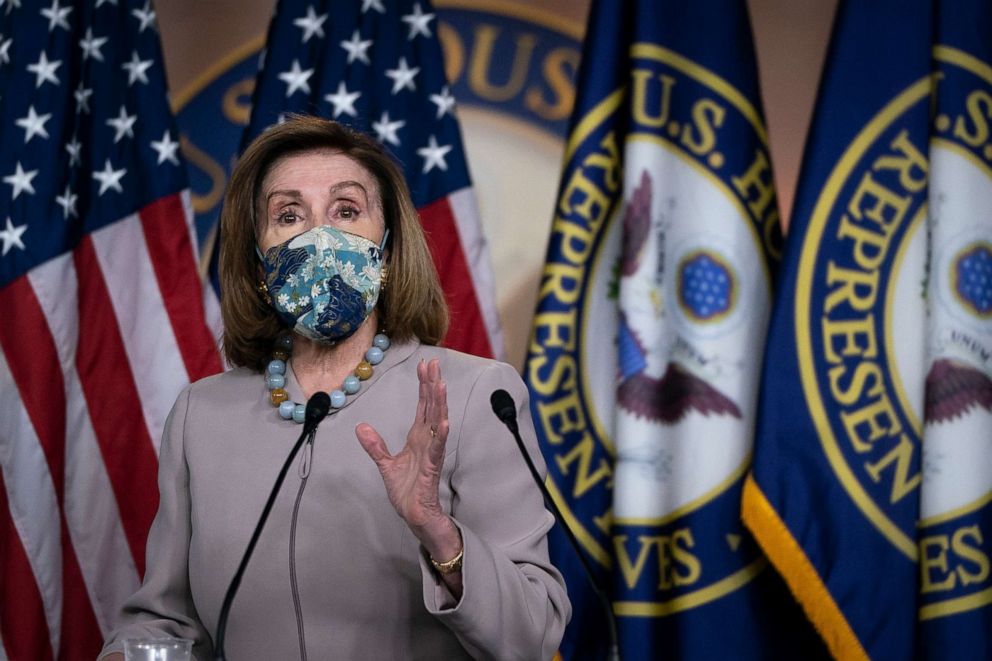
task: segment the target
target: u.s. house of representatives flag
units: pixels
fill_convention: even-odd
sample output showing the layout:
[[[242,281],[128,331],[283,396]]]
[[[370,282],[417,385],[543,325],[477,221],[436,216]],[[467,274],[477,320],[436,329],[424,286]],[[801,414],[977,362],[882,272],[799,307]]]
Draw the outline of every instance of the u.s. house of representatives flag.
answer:
[[[186,383],[221,369],[216,344],[205,326],[185,172],[165,94],[165,80],[153,10],[147,1],[6,2],[0,3],[0,467],[0,657],[14,659],[94,659],[123,599],[136,589],[144,570],[145,536],[157,506],[157,450],[162,426],[176,396]]]
[[[449,347],[484,356],[502,356],[503,340],[496,311],[492,272],[467,168],[452,96],[445,76],[435,17],[428,0],[365,0],[350,2],[323,0],[280,0],[269,30],[263,66],[257,81],[250,124],[244,133],[244,144],[289,113],[315,114],[345,123],[377,137],[401,164],[423,224],[451,312],[451,325],[444,343]]]
[[[915,1],[841,2],[803,171],[766,360],[753,478],[745,488],[744,517],[837,657],[987,659],[992,657],[992,193],[992,7],[988,1]]]
[[[622,659],[691,658],[755,658],[804,653],[795,640],[805,630],[776,609],[779,584],[740,520],[740,493],[750,461],[758,376],[772,289],[772,262],[780,244],[779,219],[759,98],[750,27],[744,1],[666,2],[645,0],[631,3],[593,2],[554,221],[526,370],[533,414],[549,469],[549,485],[609,593],[618,619]],[[606,643],[606,623],[571,551],[558,536],[552,540],[554,560],[566,575],[575,614],[561,649],[565,659],[597,658]]]

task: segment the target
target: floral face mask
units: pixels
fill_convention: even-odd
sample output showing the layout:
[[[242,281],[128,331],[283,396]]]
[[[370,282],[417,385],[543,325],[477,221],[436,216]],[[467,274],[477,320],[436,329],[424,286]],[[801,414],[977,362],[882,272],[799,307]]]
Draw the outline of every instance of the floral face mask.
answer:
[[[389,233],[388,228],[379,245],[366,238],[328,226],[318,226],[268,250],[264,254],[256,247],[265,271],[265,283],[274,308],[284,322],[296,332],[317,342],[333,343],[351,336],[374,310],[381,289],[384,247]]]

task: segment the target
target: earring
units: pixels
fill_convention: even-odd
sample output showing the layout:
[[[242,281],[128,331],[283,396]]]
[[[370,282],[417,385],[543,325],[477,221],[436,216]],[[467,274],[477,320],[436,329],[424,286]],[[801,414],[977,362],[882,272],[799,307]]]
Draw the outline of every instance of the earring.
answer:
[[[266,305],[271,305],[272,303],[271,297],[270,297],[266,283],[262,280],[260,280],[257,287],[257,290],[261,299],[265,302]]]
[[[380,292],[384,291],[386,287],[388,279],[388,267],[384,265],[381,269],[380,284]]]

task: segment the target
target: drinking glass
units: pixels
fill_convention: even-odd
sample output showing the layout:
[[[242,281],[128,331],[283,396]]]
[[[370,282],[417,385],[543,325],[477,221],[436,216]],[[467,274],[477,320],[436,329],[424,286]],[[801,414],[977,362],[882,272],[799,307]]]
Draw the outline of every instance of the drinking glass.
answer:
[[[191,661],[192,640],[177,638],[148,638],[146,639],[124,639],[124,646],[125,661]]]

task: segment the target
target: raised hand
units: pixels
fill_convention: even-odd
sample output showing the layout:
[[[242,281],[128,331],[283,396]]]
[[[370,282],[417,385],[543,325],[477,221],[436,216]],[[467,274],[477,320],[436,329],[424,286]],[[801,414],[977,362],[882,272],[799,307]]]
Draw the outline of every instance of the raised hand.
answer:
[[[439,497],[439,484],[449,426],[446,396],[446,386],[441,376],[439,361],[434,359],[427,363],[421,361],[417,368],[419,383],[419,399],[415,417],[407,435],[405,446],[394,455],[389,452],[383,439],[371,425],[363,423],[356,426],[356,435],[361,445],[376,464],[382,477],[390,502],[433,558],[440,562],[453,558],[462,549],[460,535],[454,523],[442,509]]]

